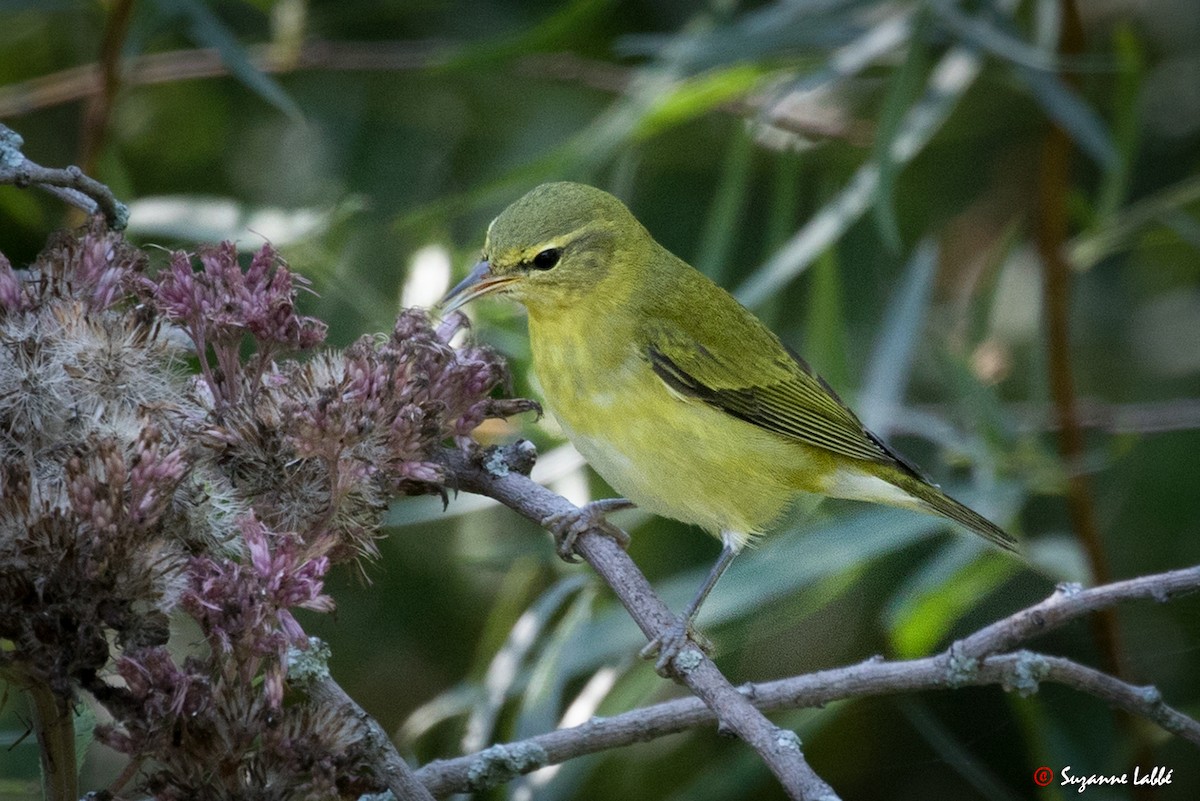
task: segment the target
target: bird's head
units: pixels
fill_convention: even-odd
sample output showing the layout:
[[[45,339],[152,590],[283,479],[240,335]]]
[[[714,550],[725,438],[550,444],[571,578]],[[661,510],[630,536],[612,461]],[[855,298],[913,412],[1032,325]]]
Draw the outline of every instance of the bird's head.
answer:
[[[481,262],[440,302],[446,314],[483,295],[493,293],[509,295],[534,312],[576,307],[583,300],[605,290],[600,287],[619,269],[635,269],[639,259],[619,258],[621,254],[653,240],[622,202],[607,192],[577,183],[561,182],[540,185],[509,206],[489,226]]]

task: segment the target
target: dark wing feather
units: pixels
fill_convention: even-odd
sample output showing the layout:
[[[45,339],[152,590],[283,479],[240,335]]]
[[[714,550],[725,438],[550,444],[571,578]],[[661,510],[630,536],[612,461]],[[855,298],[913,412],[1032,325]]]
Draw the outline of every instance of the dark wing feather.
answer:
[[[742,373],[746,369],[719,358],[701,345],[660,336],[648,346],[646,355],[653,370],[665,383],[679,394],[696,399],[761,428],[851,458],[900,465],[907,473],[916,471],[862,426],[861,422],[803,362],[779,346],[778,355],[769,368],[756,370],[760,380],[757,385]]]

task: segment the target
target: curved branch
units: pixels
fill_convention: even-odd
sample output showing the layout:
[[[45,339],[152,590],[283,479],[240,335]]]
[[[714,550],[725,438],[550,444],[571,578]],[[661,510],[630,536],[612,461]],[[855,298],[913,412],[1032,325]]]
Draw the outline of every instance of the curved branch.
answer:
[[[814,772],[803,756],[796,734],[773,725],[744,695],[734,688],[708,657],[690,647],[677,656],[673,664],[678,678],[710,709],[723,728],[735,733],[755,749],[792,798],[831,801],[838,798],[831,787]],[[465,454],[454,449],[444,452],[445,463],[459,488],[493,497],[539,525],[550,516],[572,512],[576,507],[560,496],[529,479],[526,474],[533,464],[534,447],[525,440],[503,448],[494,448]],[[660,636],[674,623],[674,616],[624,550],[610,536],[592,528],[577,538],[576,550],[605,580],[649,640]],[[543,754],[534,751],[536,758],[518,760],[507,750],[498,756],[506,770],[501,772],[504,778],[544,766]],[[476,766],[475,776],[485,779],[493,774],[488,765]]]
[[[76,166],[57,169],[43,167],[27,159],[21,151],[23,139],[15,132],[0,123],[0,184],[10,184],[22,188],[37,186],[90,215],[101,212],[111,230],[123,230],[128,222],[128,208],[116,199],[108,187],[86,175]]]
[[[361,726],[378,759],[375,770],[379,778],[392,794],[397,801],[434,801],[431,792],[414,774],[412,769],[398,752],[390,738],[379,723],[356,703],[335,680],[326,674],[312,684],[309,691],[315,701],[338,711],[341,715],[354,720]]]
[[[908,661],[869,660],[863,663],[769,682],[745,685],[739,689],[758,708],[767,711],[821,706],[836,701],[897,693],[997,684],[1026,695],[1036,691],[1040,682],[1054,682],[1097,697],[1118,708],[1151,721],[1200,748],[1200,723],[1164,703],[1156,687],[1136,687],[1099,671],[1064,658],[1029,652],[1001,653],[1017,643],[1062,626],[1089,613],[1129,600],[1152,599],[1163,602],[1174,596],[1200,589],[1200,565],[1190,568],[1136,578],[1086,590],[1066,584],[1045,601],[1011,615],[953,644],[941,654]],[[608,718],[596,718],[576,727],[549,732],[522,742],[492,747],[503,749],[538,749],[547,759],[537,768],[592,753],[654,739],[715,721],[714,713],[695,697],[661,703]],[[487,752],[428,763],[416,772],[416,778],[438,797],[480,786],[472,779]]]

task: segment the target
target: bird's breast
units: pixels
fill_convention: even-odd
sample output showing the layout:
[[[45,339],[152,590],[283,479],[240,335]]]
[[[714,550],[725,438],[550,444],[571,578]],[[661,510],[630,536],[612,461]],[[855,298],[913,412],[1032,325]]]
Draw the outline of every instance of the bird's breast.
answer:
[[[612,336],[601,320],[589,327],[547,327],[531,317],[530,332],[535,371],[547,406],[577,449],[609,484],[647,511],[698,525],[715,534],[726,530],[748,536],[767,527],[799,493],[792,475],[803,468],[806,450],[698,401],[675,393],[656,375],[633,337]]]

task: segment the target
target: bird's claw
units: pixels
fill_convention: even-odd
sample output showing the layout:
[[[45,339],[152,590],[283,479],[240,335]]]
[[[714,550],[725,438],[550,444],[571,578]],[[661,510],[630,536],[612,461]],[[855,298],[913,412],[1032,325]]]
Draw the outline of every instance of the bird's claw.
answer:
[[[581,561],[575,551],[576,542],[579,536],[591,529],[596,529],[610,536],[624,549],[629,546],[630,536],[620,528],[606,520],[605,515],[616,510],[632,508],[635,504],[623,498],[615,498],[595,501],[567,512],[553,514],[543,519],[542,525],[554,535],[556,543],[556,550],[560,558],[569,563],[577,563]]]
[[[676,674],[675,659],[690,646],[697,648],[705,655],[711,655],[714,647],[712,641],[697,631],[686,617],[680,616],[668,629],[645,645],[639,653],[640,658],[647,659],[657,656],[655,663],[655,671],[664,678],[669,678]]]

